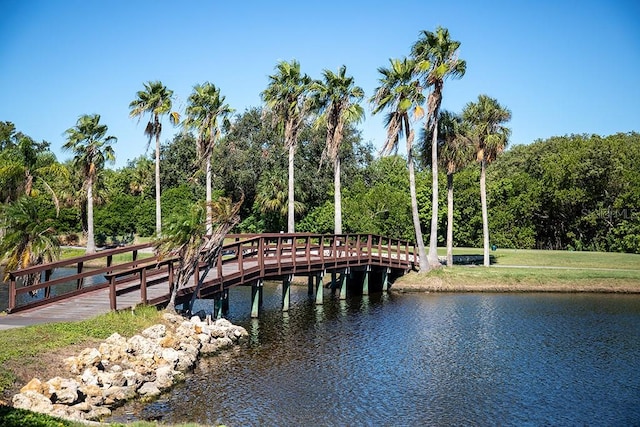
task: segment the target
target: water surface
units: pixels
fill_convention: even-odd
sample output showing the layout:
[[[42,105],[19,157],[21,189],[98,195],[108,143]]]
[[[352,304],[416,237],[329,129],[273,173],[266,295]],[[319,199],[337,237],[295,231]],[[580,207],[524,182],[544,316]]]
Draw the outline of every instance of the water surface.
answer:
[[[165,423],[192,422],[233,426],[372,425],[416,426],[429,425],[640,425],[640,297],[635,295],[525,294],[380,294],[341,301],[327,297],[323,306],[317,306],[306,296],[306,287],[293,287],[291,312],[283,315],[279,310],[280,287],[266,286],[265,309],[258,320],[249,320],[250,292],[248,288],[233,289],[229,319],[246,327],[250,334],[249,343],[227,354],[203,360],[188,379],[153,404],[131,404],[122,409],[112,420],[157,419]]]

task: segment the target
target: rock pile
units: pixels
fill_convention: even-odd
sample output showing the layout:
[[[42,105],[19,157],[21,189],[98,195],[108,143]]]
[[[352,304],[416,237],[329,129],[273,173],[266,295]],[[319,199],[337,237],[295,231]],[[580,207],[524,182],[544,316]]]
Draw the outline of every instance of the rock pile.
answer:
[[[169,326],[159,324],[148,328],[140,334],[127,339],[116,333],[108,338],[96,348],[87,348],[78,355],[65,360],[65,366],[74,377],[68,378],[56,377],[44,382],[34,378],[13,397],[13,406],[72,420],[98,420],[111,415],[111,409],[131,399],[139,397],[150,399],[184,379],[185,372],[192,369],[200,356],[214,354],[237,343],[247,336],[246,330],[225,320],[203,321],[197,316],[188,321],[182,316],[166,313],[162,316]]]

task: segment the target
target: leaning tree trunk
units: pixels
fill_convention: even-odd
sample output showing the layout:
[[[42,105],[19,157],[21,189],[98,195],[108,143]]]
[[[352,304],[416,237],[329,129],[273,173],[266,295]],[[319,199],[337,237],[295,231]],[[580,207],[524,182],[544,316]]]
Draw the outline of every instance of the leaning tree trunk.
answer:
[[[412,152],[412,148],[408,147],[407,161],[409,172],[409,178],[411,202],[412,217],[413,221],[418,249],[419,263],[419,268],[420,272],[425,272],[429,271],[429,264],[427,259],[418,211],[415,174]]]
[[[334,164],[334,234],[342,234],[342,215],[341,192],[341,181],[340,177],[341,169],[341,165],[339,156],[336,157]]]
[[[212,208],[211,204],[212,200],[212,182],[211,161],[211,157],[209,154],[206,159],[206,201],[207,205],[206,210],[206,234],[211,236],[212,232]]]
[[[438,204],[438,168],[437,133],[438,126],[437,115],[437,109],[434,114],[432,143],[431,146],[432,150],[431,154],[432,184],[432,211],[430,237],[428,260],[429,266],[432,268],[439,268],[441,265],[437,253]]]
[[[486,186],[486,161],[482,158],[481,163],[480,189],[481,195],[481,206],[482,210],[483,232],[483,244],[484,262],[484,266],[490,266],[489,243],[489,239],[488,216],[487,209]]]
[[[161,237],[161,202],[160,179],[160,134],[161,133],[157,132],[158,127],[155,127],[156,131],[156,141],[155,164],[155,179],[156,207],[156,233],[157,237]],[[156,120],[157,123],[157,117]]]
[[[453,266],[453,255],[452,251],[453,243],[453,208],[454,204],[453,193],[453,173],[447,173],[447,262],[447,266],[449,267]]]
[[[89,177],[87,184],[87,240],[86,253],[91,254],[96,252],[95,240],[94,235],[93,200],[93,178]]]
[[[294,188],[294,163],[295,149],[294,144],[289,144],[288,167],[288,222],[287,220],[288,228],[288,233],[295,233],[295,211]]]

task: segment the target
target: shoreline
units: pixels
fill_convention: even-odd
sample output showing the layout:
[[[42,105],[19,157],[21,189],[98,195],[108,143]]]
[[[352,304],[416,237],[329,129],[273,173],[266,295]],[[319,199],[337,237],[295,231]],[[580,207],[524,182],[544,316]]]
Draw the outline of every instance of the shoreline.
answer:
[[[611,270],[612,273],[623,273],[623,277],[618,277],[614,274],[605,274],[601,276],[589,273],[602,273],[604,270],[565,269],[570,272],[562,275],[556,273],[560,270],[555,268],[543,269],[549,273],[536,275],[535,268],[528,267],[498,268],[479,268],[452,269],[447,268],[424,274],[412,272],[398,278],[390,287],[390,291],[401,293],[438,292],[468,293],[475,292],[500,293],[591,293],[640,294],[640,271],[634,270]]]

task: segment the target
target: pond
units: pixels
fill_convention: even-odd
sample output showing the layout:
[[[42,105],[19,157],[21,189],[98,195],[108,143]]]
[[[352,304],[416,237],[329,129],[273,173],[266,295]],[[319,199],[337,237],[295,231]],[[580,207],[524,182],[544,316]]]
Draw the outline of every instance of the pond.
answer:
[[[316,306],[303,285],[292,288],[292,310],[284,314],[279,310],[281,290],[278,284],[265,285],[264,309],[259,319],[250,320],[250,288],[232,289],[229,319],[250,331],[248,342],[231,353],[204,359],[186,381],[151,404],[132,403],[118,410],[110,421],[160,420],[164,423],[195,422],[208,425],[223,424],[228,426],[373,425],[421,426],[426,425],[637,425],[640,421],[640,296],[591,294],[405,294],[389,293],[355,297],[342,301],[327,297],[323,306]]]

